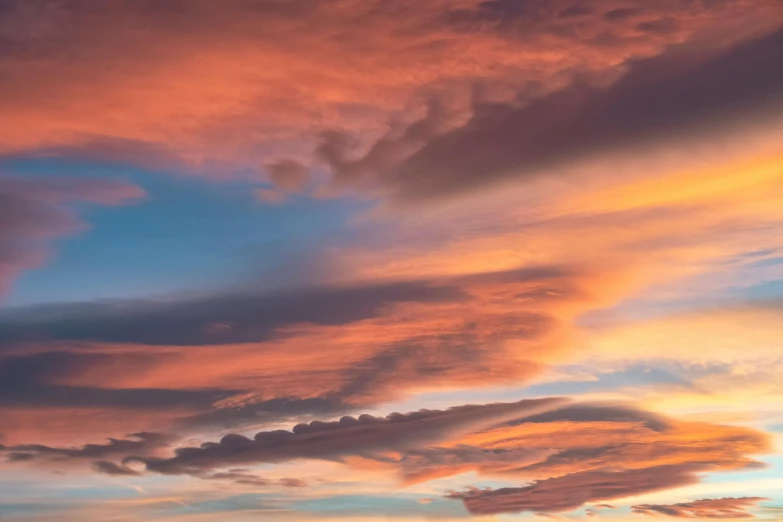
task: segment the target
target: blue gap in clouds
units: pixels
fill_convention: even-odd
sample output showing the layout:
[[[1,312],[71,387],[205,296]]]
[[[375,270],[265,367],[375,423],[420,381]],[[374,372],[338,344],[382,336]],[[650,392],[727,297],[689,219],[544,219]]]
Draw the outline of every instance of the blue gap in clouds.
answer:
[[[143,187],[148,193],[147,199],[136,204],[116,207],[80,206],[79,215],[91,228],[75,236],[61,239],[54,245],[55,257],[44,267],[26,272],[16,283],[6,303],[12,306],[49,302],[76,301],[109,298],[130,298],[210,289],[242,284],[247,280],[262,279],[265,272],[290,262],[291,257],[312,255],[319,245],[338,238],[348,218],[361,210],[363,204],[344,200],[315,201],[298,197],[280,206],[271,206],[255,199],[253,189],[258,186],[245,181],[214,182],[189,176],[146,171],[120,165],[44,158],[18,158],[0,160],[0,171],[19,176],[85,176],[128,180]]]
[[[402,494],[398,496],[359,495],[341,495],[296,501],[291,504],[290,509],[298,512],[353,516],[360,514],[378,516],[397,517],[405,515],[410,516],[416,516],[467,517],[467,512],[461,502],[439,498],[436,494],[430,495]],[[430,501],[422,504],[420,500]]]

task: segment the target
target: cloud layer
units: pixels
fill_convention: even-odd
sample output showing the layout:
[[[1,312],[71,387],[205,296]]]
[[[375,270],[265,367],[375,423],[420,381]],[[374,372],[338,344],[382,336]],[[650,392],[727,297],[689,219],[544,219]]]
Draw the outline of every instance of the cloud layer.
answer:
[[[611,516],[731,519],[751,518],[763,495],[781,501],[774,433],[780,431],[783,251],[783,97],[783,14],[778,0],[328,0],[104,0],[0,0],[0,167],[9,174],[0,177],[0,295],[27,302],[48,291],[45,304],[0,308],[0,516],[13,520],[248,520],[457,519],[518,513],[551,517],[610,516],[597,510],[617,505]],[[111,288],[154,292],[164,276],[212,289],[207,292],[76,301],[74,295],[102,295]],[[75,258],[94,274],[99,289],[48,283],[69,272]],[[297,250],[293,278],[258,272],[280,257],[281,244]],[[149,249],[182,224],[172,245],[200,245],[173,256]],[[146,191],[114,176],[143,180],[151,202],[116,213],[87,211],[141,201]],[[262,234],[215,237],[211,218]],[[135,254],[106,270],[102,261],[130,244]],[[254,273],[231,277],[233,289],[219,286],[237,260]],[[68,252],[42,274],[31,271],[54,258],[55,246]],[[98,227],[84,242],[59,241],[87,228]],[[209,265],[209,281],[194,280],[189,268]],[[135,246],[139,226],[157,237]],[[245,204],[259,221],[231,211]],[[228,260],[227,244],[248,259]],[[10,294],[11,285],[24,272],[30,277]],[[735,480],[701,480],[728,471]]]
[[[748,512],[747,508],[767,499],[758,497],[747,497],[737,498],[727,497],[716,499],[703,499],[690,502],[666,505],[660,505],[642,504],[633,506],[633,512],[648,515],[663,515],[678,518],[707,519],[738,519],[753,518],[752,514]]]
[[[451,494],[450,498],[461,499],[472,515],[489,515],[524,512],[560,512],[574,510],[589,502],[604,501],[653,492],[692,484],[698,481],[696,473],[705,469],[697,465],[689,466],[661,466],[643,469],[619,471],[587,471],[539,481],[529,486],[517,488],[505,488],[494,490],[482,490]]]

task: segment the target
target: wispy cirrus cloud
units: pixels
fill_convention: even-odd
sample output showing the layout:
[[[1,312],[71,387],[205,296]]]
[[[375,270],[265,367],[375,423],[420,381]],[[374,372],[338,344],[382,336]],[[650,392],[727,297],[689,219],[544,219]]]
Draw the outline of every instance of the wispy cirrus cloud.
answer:
[[[727,497],[726,498],[704,499],[681,503],[664,505],[644,504],[634,505],[632,508],[633,512],[648,515],[662,515],[676,518],[709,519],[740,519],[753,518],[753,515],[746,510],[758,503],[769,499],[758,497],[743,497],[739,498]]]
[[[488,490],[475,490],[462,493],[452,493],[448,497],[461,500],[473,515],[490,515],[525,512],[565,512],[574,510],[589,502],[610,500],[653,492],[692,484],[698,481],[697,473],[708,469],[697,464],[687,465],[658,466],[649,468],[619,471],[586,471],[538,481],[529,486]]]

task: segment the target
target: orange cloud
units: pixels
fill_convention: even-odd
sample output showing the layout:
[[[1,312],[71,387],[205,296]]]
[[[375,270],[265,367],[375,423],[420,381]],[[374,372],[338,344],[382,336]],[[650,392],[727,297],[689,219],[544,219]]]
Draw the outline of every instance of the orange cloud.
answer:
[[[670,0],[652,6],[640,1],[634,17],[608,16],[617,9],[614,3],[598,0],[586,3],[577,14],[570,2],[552,2],[544,8],[506,8],[503,3],[468,0],[405,4],[392,9],[382,2],[313,2],[261,3],[233,0],[219,4],[199,0],[160,8],[127,0],[111,0],[95,13],[85,11],[73,0],[33,1],[8,7],[1,29],[7,50],[0,61],[0,73],[14,80],[0,87],[0,107],[10,130],[0,134],[2,150],[13,153],[39,149],[78,154],[118,155],[119,159],[149,161],[148,154],[133,154],[133,150],[157,151],[165,166],[192,166],[206,175],[219,175],[228,166],[254,167],[269,162],[270,175],[277,184],[279,155],[307,155],[318,129],[340,129],[372,136],[385,133],[389,119],[415,120],[419,102],[433,92],[445,100],[457,99],[458,112],[471,111],[471,98],[478,102],[513,101],[520,90],[534,96],[566,85],[576,70],[614,78],[628,60],[660,53],[666,46],[686,41],[708,29],[726,27],[719,39],[734,33],[740,39],[780,20],[774,0],[747,0],[698,8]],[[282,188],[300,185],[291,181],[283,181]]]
[[[772,451],[768,436],[750,428],[691,422],[659,416],[643,411],[608,405],[577,404],[573,406],[461,437],[434,450],[411,451],[401,462],[404,480],[414,483],[470,471],[494,478],[520,478],[530,480],[603,470],[638,470],[660,466],[707,464],[711,470],[730,470],[756,465],[750,455]]]

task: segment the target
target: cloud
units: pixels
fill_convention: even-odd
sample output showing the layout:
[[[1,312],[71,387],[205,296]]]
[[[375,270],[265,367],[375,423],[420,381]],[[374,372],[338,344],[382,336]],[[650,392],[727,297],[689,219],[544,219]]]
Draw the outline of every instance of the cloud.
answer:
[[[573,406],[568,406],[526,418],[518,423],[583,422],[593,422],[597,421],[623,423],[640,423],[648,429],[661,432],[666,431],[670,426],[668,421],[664,416],[648,411],[638,409],[631,406],[626,406],[615,404],[601,404],[581,403]],[[512,422],[507,426],[514,426]]]
[[[267,203],[271,205],[277,205],[283,203],[287,197],[286,193],[274,189],[258,188],[255,192],[257,198],[261,201]]]
[[[385,417],[362,415],[357,418],[343,417],[339,421],[327,422],[315,421],[309,424],[299,424],[290,431],[259,432],[251,439],[235,434],[226,435],[217,443],[205,443],[200,447],[178,448],[174,457],[166,459],[131,456],[123,460],[125,464],[138,461],[145,464],[147,470],[165,474],[186,474],[228,466],[258,463],[279,463],[297,459],[318,459],[339,460],[348,456],[377,454],[419,447],[485,426],[548,409],[561,402],[559,399],[541,399],[508,403],[456,407],[445,410],[426,410],[405,414],[395,413]]]
[[[405,483],[423,482],[471,472],[497,480],[526,481],[528,485],[495,489],[474,489],[448,494],[448,498],[461,500],[473,515],[525,512],[547,514],[567,512],[588,504],[597,509],[611,507],[603,502],[694,484],[706,473],[750,468],[759,464],[751,456],[771,450],[768,437],[754,429],[669,418],[620,405],[565,403],[563,399],[552,398],[505,403],[460,406],[444,410],[425,410],[382,417],[364,415],[326,422],[318,421],[296,425],[291,431],[267,429],[250,438],[237,434],[226,435],[218,442],[206,442],[197,447],[176,447],[172,456],[163,454],[169,441],[157,435],[139,434],[135,440],[111,440],[106,444],[89,444],[79,448],[54,448],[32,445],[5,448],[7,455],[21,455],[15,461],[18,465],[37,460],[50,465],[65,461],[91,461],[96,472],[119,476],[139,476],[152,473],[189,476],[203,480],[228,482],[245,487],[305,487],[306,481],[296,478],[264,478],[238,466],[291,464],[308,460],[330,461],[358,472],[366,468],[401,479]]]
[[[447,0],[390,6],[381,0],[362,2],[270,2],[231,0],[217,4],[203,0],[158,4],[117,0],[106,3],[98,14],[85,11],[79,0],[6,2],[0,27],[0,71],[11,80],[0,87],[0,107],[11,130],[0,132],[1,149],[9,154],[79,155],[134,163],[157,169],[184,170],[214,177],[243,175],[260,180],[258,165],[271,165],[266,176],[285,191],[303,186],[301,174],[281,176],[275,166],[281,156],[302,159],[319,129],[330,128],[368,136],[382,134],[390,120],[406,120],[419,109],[417,101],[434,91],[463,92],[477,86],[490,101],[496,92],[520,92],[529,81],[550,88],[561,86],[575,69],[602,73],[614,70],[633,57],[656,55],[666,46],[687,39],[709,27],[774,20],[777,6],[773,0],[689,4],[668,0],[651,5],[640,0],[627,3],[636,16],[622,16],[612,1],[550,2]],[[344,42],[363,41],[363,46],[344,46]],[[128,153],[137,148],[151,154]]]
[[[189,474],[190,476],[203,480],[229,482],[240,486],[265,487],[276,485],[288,488],[299,488],[308,486],[307,482],[301,479],[289,477],[273,480],[259,476],[249,472],[245,469],[230,469],[226,471],[216,472],[197,471]],[[112,476],[142,476],[142,473],[125,465],[115,463],[107,461],[98,461],[93,463],[93,468],[100,473]]]
[[[770,451],[769,439],[763,434],[746,428],[687,422],[680,419],[666,417],[626,406],[595,405],[588,403],[573,403],[465,435],[448,443],[408,451],[391,463],[407,483],[415,483],[470,472],[497,480],[521,479],[532,480],[596,471],[615,471],[652,468],[662,465],[705,466],[712,470],[740,469],[757,465],[750,455]],[[656,420],[651,426],[645,419],[649,417]]]
[[[0,453],[5,451],[7,460],[14,461],[23,461],[40,460],[56,461],[106,459],[121,457],[131,452],[148,455],[169,447],[176,441],[178,437],[148,432],[143,432],[129,435],[130,439],[118,439],[110,438],[107,444],[87,444],[81,447],[67,448],[61,448],[35,444],[28,444],[8,446],[0,449]],[[106,472],[119,472],[124,471],[107,463],[97,465]]]
[[[588,159],[595,155],[627,151],[636,146],[646,147],[664,141],[673,145],[739,122],[772,121],[773,115],[783,113],[783,74],[776,65],[783,59],[783,30],[731,47],[709,51],[674,48],[658,56],[632,62],[623,77],[607,86],[595,86],[583,81],[520,106],[510,105],[493,107],[487,114],[478,113],[466,123],[451,130],[420,132],[419,127],[430,128],[444,117],[432,112],[408,129],[399,139],[383,138],[358,159],[347,160],[348,141],[329,135],[320,149],[320,155],[330,165],[338,184],[364,178],[366,183],[381,185],[398,198],[413,200],[436,197],[472,189],[504,179],[525,180],[563,169],[571,160]],[[674,31],[674,20],[666,18],[639,24],[639,29],[648,32]],[[403,144],[412,150],[405,154],[394,154]]]
[[[779,157],[690,170],[701,159],[703,142],[726,132],[732,147],[779,115],[779,31],[780,13],[777,1],[704,2],[612,0],[433,0],[428,2],[269,0],[139,2],[107,0],[96,11],[79,0],[0,2],[0,113],[0,154],[134,164],[153,171],[185,171],[215,178],[248,176],[261,199],[329,194],[321,165],[311,165],[310,149],[334,174],[331,190],[357,190],[431,204],[364,215],[334,256],[344,271],[322,285],[275,291],[222,292],[202,297],[61,304],[0,311],[0,415],[4,420],[3,454],[17,467],[83,463],[102,474],[130,477],[158,473],[194,476],[197,490],[302,486],[300,480],[236,468],[244,463],[285,464],[285,474],[315,481],[297,466],[340,470],[319,490],[390,489],[395,479],[410,483],[459,476],[452,484],[479,477],[516,487],[462,494],[474,510],[515,509],[546,515],[601,500],[691,482],[703,472],[749,469],[770,444],[759,431],[671,417],[690,401],[654,412],[619,403],[550,404],[540,413],[516,404],[332,420],[343,414],[373,410],[401,397],[441,401],[441,392],[504,385],[517,389],[544,368],[592,351],[594,310],[610,315],[618,302],[688,296],[693,273],[717,288],[716,268],[732,267],[737,254],[772,249],[781,219]],[[0,191],[0,285],[45,259],[52,239],[78,232],[80,202],[114,206],[141,197],[140,189],[73,181],[2,179]],[[676,352],[682,360],[702,357],[691,346],[724,346],[723,321],[707,318],[698,333],[686,317],[687,339],[637,330],[608,347],[616,358]],[[213,441],[215,431],[244,433],[169,454],[123,432],[173,431]],[[239,497],[223,502],[206,497],[203,510],[278,508],[277,502]],[[773,333],[761,340],[753,327],[737,336],[747,356],[779,346]],[[596,156],[598,174],[583,181],[561,176],[574,162]],[[661,175],[646,159],[678,151],[692,157]],[[650,146],[626,172],[603,160],[619,151],[631,155]],[[693,389],[707,400],[734,388],[717,380]],[[766,385],[742,364],[730,380]],[[120,515],[134,517],[133,506],[151,499],[125,499]],[[507,180],[523,182],[490,192],[471,190]],[[309,421],[324,419],[281,432],[272,423]],[[444,196],[469,191],[472,199],[452,205]],[[359,503],[356,496],[335,497],[323,504]],[[142,479],[176,489],[184,480]],[[462,503],[440,500],[456,515],[463,515]],[[745,413],[761,403],[741,394]],[[74,519],[112,518],[86,510]],[[93,445],[96,435],[119,438]],[[312,493],[289,489],[285,497]],[[38,483],[35,498],[48,497]]]
[[[241,471],[234,470],[230,470],[226,472],[219,472],[199,474],[195,474],[193,475],[206,480],[225,480],[234,482],[235,484],[257,486],[266,486],[270,485],[270,481],[267,479]]]
[[[308,485],[306,481],[296,478],[284,478],[279,480],[279,484],[286,487],[292,487],[296,488],[301,487],[305,487]]]
[[[397,302],[430,302],[459,300],[460,289],[429,285],[424,282],[410,281],[391,283],[371,283],[363,285],[308,288],[269,294],[260,293],[226,294],[179,302],[137,300],[43,305],[7,310],[0,314],[0,342],[7,343],[53,339],[64,340],[135,343],[153,345],[211,345],[261,341],[269,339],[277,328],[296,323],[308,323],[326,325],[339,325],[377,316],[384,307]]]
[[[434,447],[406,452],[400,460],[401,472],[406,484],[417,483],[471,471],[488,474],[495,473],[500,473],[504,470],[519,468],[543,461],[552,455],[558,453],[558,449],[537,448],[497,449],[476,447],[465,445],[457,445],[448,447]]]
[[[144,196],[144,190],[127,182],[103,179],[77,178],[43,178],[39,179],[0,177],[0,297],[8,291],[14,279],[25,270],[41,265],[50,255],[50,242],[55,239],[75,234],[84,228],[85,224],[79,220],[73,208],[73,204],[84,203],[111,206],[124,204]]]
[[[76,303],[0,311],[0,337],[7,355],[0,357],[0,374],[8,376],[0,385],[0,404],[17,410],[36,407],[109,409],[119,407],[145,412],[170,412],[165,428],[177,432],[201,428],[240,429],[298,417],[340,415],[372,407],[423,386],[469,385],[530,379],[560,347],[562,331],[567,329],[558,311],[584,299],[581,279],[589,277],[560,266],[531,266],[507,271],[337,286],[318,286],[269,294],[227,294],[187,301]],[[36,424],[45,436],[47,422],[57,422],[58,414],[37,417]],[[152,429],[146,420],[140,419],[144,426],[128,429]]]
[[[0,358],[0,406],[71,407],[95,408],[162,409],[205,408],[220,400],[240,392],[242,390],[208,389],[133,388],[102,387],[60,384],[56,382],[58,378],[78,376],[82,372],[101,365],[128,364],[127,369],[142,368],[149,363],[149,358],[134,355],[118,356],[103,354],[79,354],[67,352],[45,352],[26,355],[12,355]]]
[[[415,483],[472,471],[482,475],[501,477],[512,475],[543,475],[549,473],[565,473],[567,469],[562,463],[582,463],[588,466],[622,465],[622,447],[633,448],[635,444],[644,443],[644,435],[650,431],[662,433],[655,444],[667,439],[665,432],[674,428],[674,421],[650,412],[623,405],[579,403],[555,408],[488,428],[481,433],[445,447],[434,447],[406,452],[399,462],[403,479],[408,483]],[[541,428],[549,435],[549,439],[534,436]],[[672,445],[672,455],[679,451]],[[679,450],[683,455],[687,455],[687,451]],[[587,435],[586,441],[579,435]],[[596,438],[591,442],[593,433]]]
[[[97,461],[93,463],[93,468],[99,473],[112,476],[139,476],[140,473],[126,466],[120,465],[107,461]]]
[[[269,172],[270,181],[277,187],[287,192],[297,193],[303,189],[309,178],[308,168],[296,160],[288,159],[282,159],[269,164],[265,167]]]
[[[697,473],[706,470],[704,466],[692,464],[688,465],[660,466],[642,469],[618,471],[586,471],[538,481],[526,487],[479,490],[450,494],[448,498],[461,499],[472,515],[488,515],[524,512],[561,512],[570,511],[590,502],[615,499],[689,485],[698,481]]]
[[[739,519],[754,518],[752,514],[747,511],[748,507],[769,499],[760,497],[743,497],[739,498],[727,497],[726,498],[704,499],[689,502],[665,505],[640,504],[632,506],[632,511],[639,514],[654,515],[663,515],[678,518],[703,519]]]

